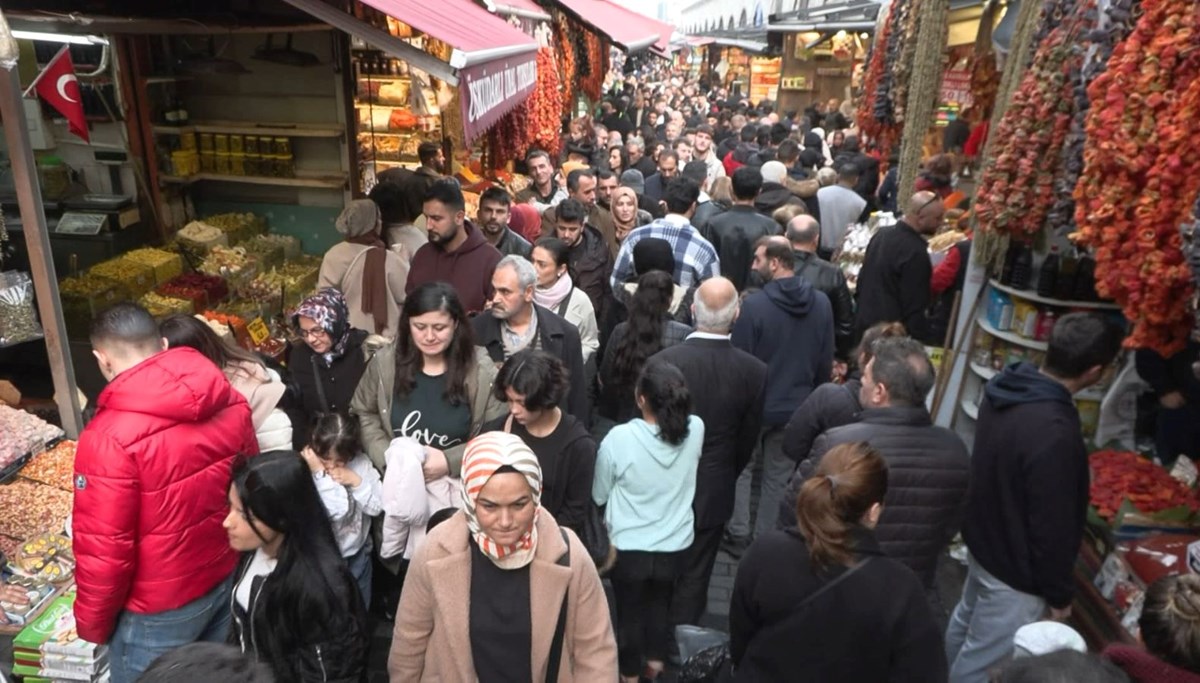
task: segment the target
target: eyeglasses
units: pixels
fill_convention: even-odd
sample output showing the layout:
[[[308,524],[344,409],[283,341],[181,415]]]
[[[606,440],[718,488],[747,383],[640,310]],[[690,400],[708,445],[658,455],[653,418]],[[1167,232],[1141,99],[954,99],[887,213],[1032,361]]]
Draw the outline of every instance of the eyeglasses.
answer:
[[[328,332],[322,328],[318,327],[315,327],[310,329],[299,328],[299,336],[303,339],[316,339],[328,337]]]
[[[942,201],[940,197],[935,195],[933,198],[927,201],[919,207],[916,213],[917,216],[920,216],[927,207],[936,203]]]

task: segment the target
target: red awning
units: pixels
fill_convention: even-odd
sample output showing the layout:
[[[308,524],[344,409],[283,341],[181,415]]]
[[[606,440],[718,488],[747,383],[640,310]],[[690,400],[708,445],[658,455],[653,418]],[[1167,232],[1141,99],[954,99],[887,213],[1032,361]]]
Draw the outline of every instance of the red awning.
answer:
[[[537,20],[550,20],[550,15],[533,0],[481,0],[488,10],[494,13],[504,15],[510,15]]]
[[[462,68],[525,53],[536,53],[537,45],[534,39],[478,5],[472,0],[362,0],[368,5],[448,44],[453,48],[449,63],[453,68]]]
[[[663,35],[662,23],[627,9],[607,0],[557,0],[555,1],[580,20],[608,38],[613,43],[627,52],[634,52],[646,49],[661,42],[665,46],[669,43],[671,31]]]

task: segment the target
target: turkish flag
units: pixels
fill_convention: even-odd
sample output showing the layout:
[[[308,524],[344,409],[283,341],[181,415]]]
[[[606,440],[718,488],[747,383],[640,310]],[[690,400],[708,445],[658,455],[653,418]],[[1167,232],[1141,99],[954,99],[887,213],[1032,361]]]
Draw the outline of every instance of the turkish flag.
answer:
[[[67,119],[70,132],[81,138],[86,142],[91,142],[80,95],[80,88],[76,77],[73,63],[70,56],[69,45],[64,45],[35,81],[34,86],[39,97],[52,106]]]

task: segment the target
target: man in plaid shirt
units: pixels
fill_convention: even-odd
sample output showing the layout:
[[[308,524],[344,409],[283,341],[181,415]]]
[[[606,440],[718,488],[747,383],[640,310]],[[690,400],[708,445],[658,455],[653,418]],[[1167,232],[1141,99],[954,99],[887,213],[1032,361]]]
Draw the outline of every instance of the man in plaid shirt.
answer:
[[[696,181],[683,177],[676,177],[668,185],[664,194],[664,199],[667,206],[667,216],[635,229],[623,241],[612,272],[611,284],[615,291],[635,274],[633,264],[633,248],[641,240],[647,238],[663,239],[671,244],[675,260],[674,281],[687,290],[708,278],[720,275],[720,262],[715,248],[691,225],[690,220],[695,210],[700,189]]]

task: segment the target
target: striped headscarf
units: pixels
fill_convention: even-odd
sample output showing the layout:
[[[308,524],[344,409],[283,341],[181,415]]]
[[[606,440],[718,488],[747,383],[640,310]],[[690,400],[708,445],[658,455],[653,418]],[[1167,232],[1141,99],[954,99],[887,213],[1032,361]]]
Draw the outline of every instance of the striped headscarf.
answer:
[[[534,557],[538,541],[536,527],[542,489],[542,472],[536,455],[517,435],[503,432],[489,432],[477,436],[467,444],[462,464],[462,496],[469,529],[479,549],[501,569],[516,569],[528,565]],[[482,489],[500,467],[509,466],[524,476],[532,491],[533,503],[537,509],[530,529],[513,545],[501,545],[492,540],[480,526],[476,512],[476,503]]]

